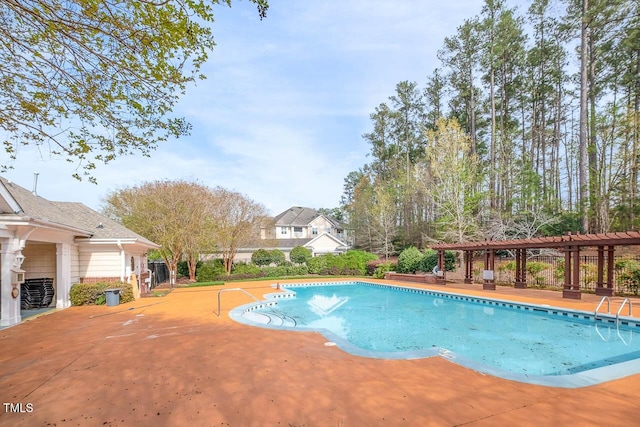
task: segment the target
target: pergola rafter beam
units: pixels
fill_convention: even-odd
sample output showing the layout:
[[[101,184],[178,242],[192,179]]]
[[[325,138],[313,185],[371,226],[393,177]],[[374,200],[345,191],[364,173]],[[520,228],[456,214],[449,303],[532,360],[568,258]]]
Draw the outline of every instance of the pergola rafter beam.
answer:
[[[598,281],[596,289],[596,295],[613,295],[613,257],[615,246],[631,246],[640,245],[640,232],[634,231],[623,232],[592,234],[569,234],[561,236],[557,236],[512,240],[487,240],[478,242],[444,243],[434,245],[430,247],[438,252],[444,260],[444,251],[448,250],[465,251],[465,282],[470,281],[470,276],[473,251],[483,251],[485,259],[485,269],[493,269],[493,254],[498,250],[511,250],[516,252],[516,287],[521,288],[526,287],[526,249],[561,249],[565,254],[565,280],[563,297],[580,299],[580,287],[579,283],[580,263],[579,253],[582,247],[598,247]],[[606,283],[604,279],[604,268],[606,258],[607,274]],[[485,289],[492,288],[485,283]],[[493,281],[486,281],[493,285]],[[605,256],[605,246],[607,247]]]

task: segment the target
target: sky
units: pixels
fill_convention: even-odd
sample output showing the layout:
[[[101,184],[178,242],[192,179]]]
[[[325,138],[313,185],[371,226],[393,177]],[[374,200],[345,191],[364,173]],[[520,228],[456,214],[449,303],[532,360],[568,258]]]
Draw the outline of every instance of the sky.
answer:
[[[31,191],[34,184],[34,173],[38,173],[37,194],[49,200],[81,202],[99,211],[107,195],[114,191],[148,181],[184,179],[236,191],[264,205],[274,216],[292,206],[333,208],[339,206],[345,176],[368,162],[369,148],[361,136],[371,130],[370,114],[395,91],[396,84],[403,80],[414,81],[422,88],[438,64],[437,53],[446,37],[454,35],[458,26],[481,11],[483,0],[461,0],[440,2],[419,0],[334,0],[312,1],[271,0],[267,18],[260,21],[255,5],[247,0],[234,0],[232,7],[216,6],[213,32],[217,45],[201,71],[208,77],[189,88],[174,112],[194,125],[191,135],[160,144],[149,158],[139,155],[123,157],[106,165],[99,165],[94,175],[99,184],[73,179],[77,166],[34,149],[22,149],[11,170],[2,175]]]

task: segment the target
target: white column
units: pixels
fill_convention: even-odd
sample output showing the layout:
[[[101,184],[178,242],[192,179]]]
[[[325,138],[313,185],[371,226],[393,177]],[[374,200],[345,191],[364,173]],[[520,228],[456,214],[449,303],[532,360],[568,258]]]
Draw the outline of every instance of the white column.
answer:
[[[21,323],[20,304],[20,296],[15,298],[11,295],[13,287],[12,284],[12,269],[16,260],[16,256],[20,251],[20,243],[19,239],[13,238],[2,238],[0,241],[1,245],[0,256],[1,273],[0,278],[0,326],[9,326]]]
[[[57,243],[56,248],[56,308],[67,308],[71,305],[69,295],[71,284],[71,245],[66,243]]]

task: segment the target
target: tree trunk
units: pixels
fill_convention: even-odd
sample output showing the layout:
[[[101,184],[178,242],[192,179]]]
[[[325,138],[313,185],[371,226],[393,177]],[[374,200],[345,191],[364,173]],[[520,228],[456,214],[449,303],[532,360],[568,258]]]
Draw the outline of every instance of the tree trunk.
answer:
[[[582,0],[581,46],[580,47],[580,107],[579,130],[579,204],[582,217],[581,226],[583,232],[588,232],[589,227],[588,183],[587,180],[587,115],[588,91],[587,69],[588,61],[588,21],[587,17],[588,7],[588,0]]]
[[[589,103],[588,140],[587,145],[589,183],[588,187],[589,191],[589,229],[584,232],[600,232],[599,209],[598,206],[600,202],[601,195],[600,188],[600,173],[598,165],[597,126],[595,91],[593,89],[595,86],[595,58],[593,41],[590,37],[589,44],[589,49],[588,86],[590,89],[588,93]]]
[[[490,166],[490,205],[492,209],[496,209],[496,121],[495,98],[495,73],[491,56],[490,87],[491,117],[491,130],[490,153],[490,158],[491,162]],[[492,51],[490,55],[494,55]]]
[[[198,255],[197,254],[188,256],[187,265],[188,265],[189,279],[191,281],[196,281],[196,270],[198,259]]]
[[[630,198],[630,227],[635,227],[635,211],[636,199],[638,192],[638,181],[639,159],[638,150],[640,146],[640,46],[636,51],[636,76],[635,85],[634,110],[632,111],[634,128],[632,138],[631,169],[630,190],[629,194]]]

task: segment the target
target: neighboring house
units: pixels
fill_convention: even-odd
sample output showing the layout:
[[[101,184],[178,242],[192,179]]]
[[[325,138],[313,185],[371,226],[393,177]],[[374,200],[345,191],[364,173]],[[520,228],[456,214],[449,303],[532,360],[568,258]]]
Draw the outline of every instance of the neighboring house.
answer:
[[[147,273],[146,252],[160,246],[80,203],[49,201],[5,179],[0,176],[0,326],[14,325],[21,322],[19,291],[21,280],[48,278],[53,280],[55,295],[51,304],[58,308],[70,307],[69,291],[72,284],[102,281],[129,281],[134,273],[138,277]]]
[[[265,241],[265,248],[274,247],[284,252],[287,260],[292,249],[297,246],[303,246],[309,249],[313,256],[329,253],[336,254],[344,253],[349,248],[347,234],[343,224],[332,218],[319,213],[312,208],[294,206],[274,217],[274,227],[261,230],[261,240]],[[236,253],[235,261],[250,261],[252,253],[261,247],[243,248]]]

